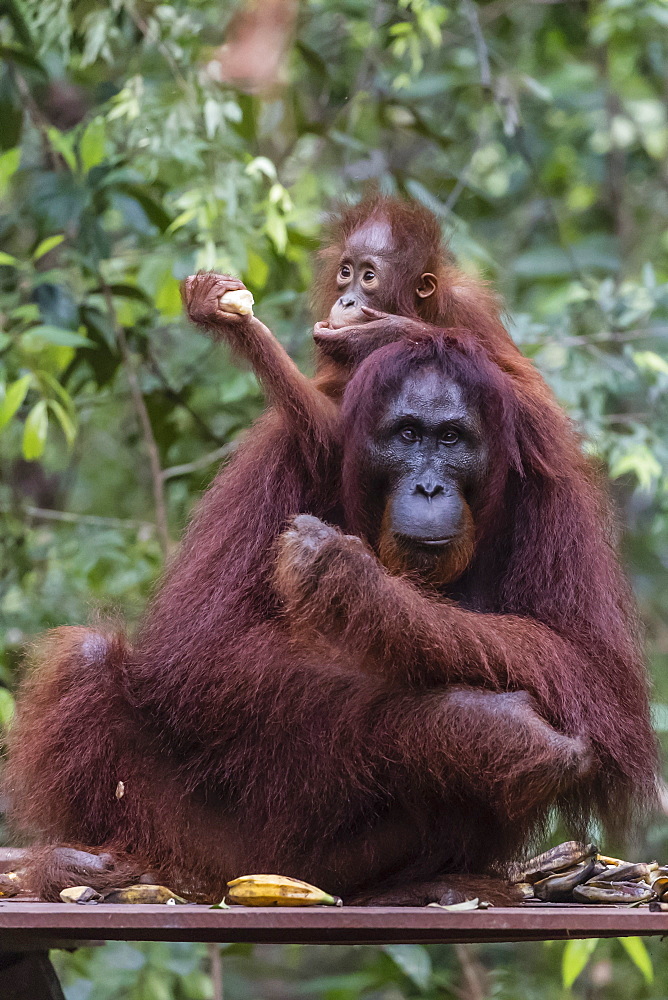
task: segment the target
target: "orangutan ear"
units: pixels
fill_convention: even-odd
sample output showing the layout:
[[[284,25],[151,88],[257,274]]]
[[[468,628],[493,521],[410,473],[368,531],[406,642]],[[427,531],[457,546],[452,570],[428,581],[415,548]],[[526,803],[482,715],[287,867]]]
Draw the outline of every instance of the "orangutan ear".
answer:
[[[437,279],[435,275],[431,273],[425,273],[421,275],[416,291],[417,295],[421,298],[428,298],[437,291]]]

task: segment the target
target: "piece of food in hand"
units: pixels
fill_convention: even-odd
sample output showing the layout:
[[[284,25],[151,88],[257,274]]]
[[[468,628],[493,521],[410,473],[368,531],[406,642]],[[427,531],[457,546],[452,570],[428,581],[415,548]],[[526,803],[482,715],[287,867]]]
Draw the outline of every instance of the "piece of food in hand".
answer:
[[[138,904],[154,904],[179,903],[186,903],[186,900],[172,892],[169,888],[164,886],[139,883],[122,889],[114,889],[104,894],[104,902],[109,903]]]
[[[333,896],[310,884],[293,878],[274,875],[259,874],[243,876],[228,882],[228,892],[225,899],[230,903],[248,906],[309,906],[318,905],[343,906],[342,901],[338,896]]]
[[[253,316],[253,311],[254,299],[252,293],[246,289],[240,289],[227,292],[219,297],[219,308],[223,311],[245,316]]]

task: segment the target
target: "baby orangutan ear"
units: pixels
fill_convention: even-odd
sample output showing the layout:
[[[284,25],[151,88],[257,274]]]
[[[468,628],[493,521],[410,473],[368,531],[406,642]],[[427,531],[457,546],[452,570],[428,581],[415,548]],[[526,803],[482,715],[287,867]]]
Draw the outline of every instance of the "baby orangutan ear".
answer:
[[[421,275],[416,291],[417,295],[421,298],[427,298],[433,294],[437,289],[437,279],[435,275],[431,273],[425,273]]]

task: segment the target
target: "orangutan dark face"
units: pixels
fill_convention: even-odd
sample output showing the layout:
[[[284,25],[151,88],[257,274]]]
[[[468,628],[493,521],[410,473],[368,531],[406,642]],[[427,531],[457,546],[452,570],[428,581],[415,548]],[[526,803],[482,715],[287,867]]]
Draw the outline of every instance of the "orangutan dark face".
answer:
[[[393,570],[414,571],[443,583],[451,581],[461,574],[472,558],[475,540],[474,514],[477,496],[483,491],[488,465],[488,454],[479,414],[465,399],[458,384],[434,368],[422,368],[411,373],[381,414],[369,444],[365,465],[368,477],[367,497],[380,508],[377,515],[382,526],[378,554]]]

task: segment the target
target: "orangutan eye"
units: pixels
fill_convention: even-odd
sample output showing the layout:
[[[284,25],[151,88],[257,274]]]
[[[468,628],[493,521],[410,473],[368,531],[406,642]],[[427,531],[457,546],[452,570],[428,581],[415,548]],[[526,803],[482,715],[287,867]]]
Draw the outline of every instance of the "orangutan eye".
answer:
[[[413,443],[419,440],[419,436],[417,432],[414,427],[406,426],[401,429],[399,433],[401,438],[409,443]]]
[[[440,443],[447,445],[454,445],[459,441],[460,437],[459,433],[455,430],[451,430],[444,433],[440,439]]]
[[[376,276],[373,271],[367,270],[363,275],[363,281],[368,282],[374,281]]]
[[[351,277],[351,270],[349,266],[344,264],[340,267],[339,272],[339,278],[345,280]]]

